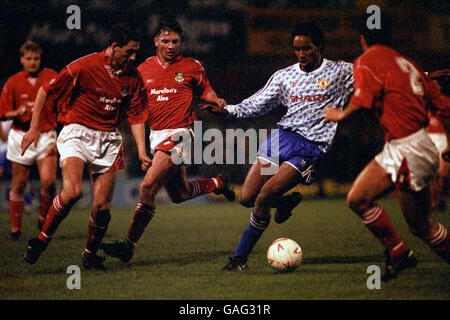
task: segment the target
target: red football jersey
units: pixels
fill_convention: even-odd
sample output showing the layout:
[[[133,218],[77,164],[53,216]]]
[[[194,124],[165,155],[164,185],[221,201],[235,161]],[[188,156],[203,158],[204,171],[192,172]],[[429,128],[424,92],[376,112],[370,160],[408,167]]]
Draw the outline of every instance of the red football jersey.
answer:
[[[36,78],[30,77],[23,70],[10,77],[7,81],[3,89],[0,99],[0,117],[3,117],[7,112],[16,110],[25,105],[28,111],[23,115],[13,119],[12,128],[23,131],[28,131],[31,121],[34,104],[37,93],[41,85],[49,81],[56,76],[57,73],[52,69],[44,68],[39,71],[39,72]],[[52,99],[49,99],[44,107],[42,111],[42,116],[39,131],[44,132],[54,129],[56,126],[56,108]]]
[[[449,98],[442,94],[433,82],[415,62],[386,46],[377,44],[370,47],[365,53],[355,60],[354,69],[355,92],[350,102],[365,108],[372,108],[379,119],[387,140],[402,138],[411,134],[428,125],[428,118],[427,114],[429,110],[439,117],[450,118]]]
[[[135,67],[129,65],[123,70],[114,71],[111,67],[109,58],[105,56],[104,51],[91,54],[76,60],[68,65],[53,79],[43,87],[47,94],[58,100],[58,104],[61,109],[58,119],[65,125],[75,123],[99,130],[108,131],[117,128],[120,119],[120,115],[123,111],[129,124],[144,123],[147,119],[147,113],[144,102],[145,94],[143,83]]]
[[[191,125],[195,120],[195,114],[192,109],[191,105],[194,95],[201,99],[212,89],[204,69],[199,61],[188,57],[178,57],[175,62],[165,67],[162,66],[156,55],[149,58],[140,65],[138,69],[143,79],[147,93],[147,105],[149,112],[149,127],[153,130],[171,129],[185,127]]]

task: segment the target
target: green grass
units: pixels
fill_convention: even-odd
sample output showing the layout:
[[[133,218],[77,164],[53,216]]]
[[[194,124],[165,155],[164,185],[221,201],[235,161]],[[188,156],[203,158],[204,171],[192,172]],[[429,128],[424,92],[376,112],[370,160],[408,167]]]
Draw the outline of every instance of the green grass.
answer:
[[[65,283],[70,275],[66,271],[69,265],[81,265],[81,254],[86,241],[89,210],[73,210],[57,231],[53,241],[35,265],[28,265],[22,259],[27,239],[37,235],[35,215],[23,215],[24,232],[23,239],[17,243],[9,241],[9,213],[0,212],[0,234],[2,246],[0,253],[0,299],[5,300],[59,299],[64,300],[92,299],[149,300],[383,300],[450,300],[450,287],[449,266],[435,256],[423,242],[410,234],[394,198],[381,201],[406,244],[415,250],[420,262],[416,269],[405,271],[395,281],[385,284],[378,290],[370,290],[366,287],[367,267],[373,265],[385,266],[381,246],[365,228],[359,219],[345,205],[345,200],[306,200],[294,211],[294,215],[285,224],[277,225],[273,221],[256,246],[249,260],[250,269],[244,272],[229,273],[221,270],[234,250],[249,219],[249,210],[236,203],[217,202],[194,205],[160,205],[155,216],[138,244],[133,260],[128,265],[110,257],[105,263],[107,272],[81,270],[81,290],[68,290]],[[279,237],[288,237],[297,241],[303,249],[303,263],[296,271],[286,274],[276,274],[266,262],[266,252],[269,244]],[[133,208],[113,208],[111,221],[106,240],[111,241],[123,237],[131,220]],[[450,227],[449,212],[434,215],[446,226]]]

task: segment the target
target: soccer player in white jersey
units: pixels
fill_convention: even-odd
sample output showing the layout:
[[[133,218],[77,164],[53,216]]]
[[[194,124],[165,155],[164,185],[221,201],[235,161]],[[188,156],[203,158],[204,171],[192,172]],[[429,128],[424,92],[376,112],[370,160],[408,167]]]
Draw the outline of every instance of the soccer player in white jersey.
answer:
[[[268,225],[271,217],[270,208],[276,208],[275,221],[282,224],[289,217],[293,208],[302,200],[301,194],[296,192],[282,196],[299,183],[308,185],[314,181],[317,163],[329,149],[335,135],[337,127],[335,123],[325,122],[323,112],[327,105],[335,105],[343,108],[353,91],[353,64],[340,61],[333,61],[323,58],[324,36],[317,24],[306,22],[295,27],[292,33],[291,43],[298,60],[298,63],[275,72],[263,88],[250,97],[235,105],[228,105],[223,108],[208,106],[211,111],[226,114],[231,117],[238,118],[258,117],[280,106],[284,106],[288,110],[278,123],[278,128],[260,146],[257,158],[246,177],[239,200],[242,205],[255,208],[251,213],[250,222],[243,234],[236,250],[229,262],[223,269],[229,271],[246,269],[248,256]],[[270,173],[269,167],[274,168],[274,173]]]

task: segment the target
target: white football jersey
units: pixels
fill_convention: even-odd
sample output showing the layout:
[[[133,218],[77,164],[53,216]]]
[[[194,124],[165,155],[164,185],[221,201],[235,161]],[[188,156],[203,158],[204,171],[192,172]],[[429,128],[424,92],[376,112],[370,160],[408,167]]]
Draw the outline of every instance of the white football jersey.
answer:
[[[330,147],[336,132],[337,122],[325,122],[324,117],[324,108],[329,107],[336,107],[341,109],[345,106],[353,91],[353,63],[324,59],[320,67],[310,72],[306,72],[300,69],[299,62],[274,73],[264,87],[250,97],[235,105],[229,105],[225,107],[232,116],[239,118],[259,117],[280,106],[284,106],[288,110],[278,123],[279,127],[298,133],[308,140],[321,143],[321,149],[325,152]]]

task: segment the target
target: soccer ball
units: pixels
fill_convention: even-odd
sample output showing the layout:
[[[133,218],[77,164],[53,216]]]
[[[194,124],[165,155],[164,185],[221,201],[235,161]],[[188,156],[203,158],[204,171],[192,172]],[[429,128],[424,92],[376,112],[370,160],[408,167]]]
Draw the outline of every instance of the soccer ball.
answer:
[[[268,249],[267,253],[267,257],[269,265],[276,270],[280,272],[286,272],[295,270],[301,263],[302,259],[302,250],[300,246],[294,241],[290,239],[286,238],[280,238],[271,243]]]

